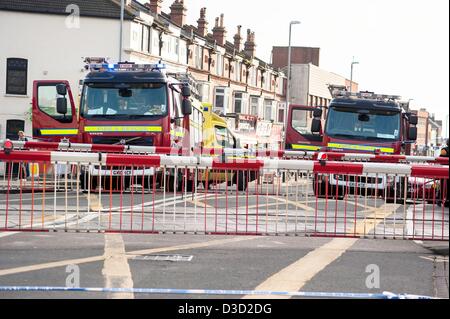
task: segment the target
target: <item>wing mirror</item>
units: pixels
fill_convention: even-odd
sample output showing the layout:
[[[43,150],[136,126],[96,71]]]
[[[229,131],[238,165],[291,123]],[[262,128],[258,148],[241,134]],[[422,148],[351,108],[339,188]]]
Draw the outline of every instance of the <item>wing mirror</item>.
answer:
[[[192,104],[190,100],[188,99],[183,99],[182,104],[182,111],[183,115],[191,115],[192,113]]]
[[[57,113],[65,115],[67,114],[67,101],[66,97],[58,97],[56,103],[57,101]]]
[[[67,88],[65,84],[57,84],[56,86],[56,90],[58,95],[66,96],[67,94]]]

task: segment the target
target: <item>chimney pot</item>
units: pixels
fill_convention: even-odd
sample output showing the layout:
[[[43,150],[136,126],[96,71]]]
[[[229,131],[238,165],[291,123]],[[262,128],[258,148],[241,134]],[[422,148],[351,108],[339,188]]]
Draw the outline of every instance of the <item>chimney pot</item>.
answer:
[[[234,37],[234,47],[235,51],[240,52],[242,51],[242,41],[241,30],[242,26],[240,25],[238,25],[237,28],[237,32]]]
[[[184,26],[186,21],[186,13],[187,9],[184,5],[184,0],[177,0],[171,5],[170,10],[171,10],[170,17],[172,21],[180,26]]]
[[[220,19],[218,16],[215,21],[215,26],[213,30],[213,37],[218,45],[224,46],[226,42],[226,36],[227,32],[224,26],[224,14],[220,14]]]
[[[198,33],[203,37],[207,37],[206,36],[208,32],[208,23],[206,19],[206,8],[202,8],[200,11],[200,17],[198,21],[197,19],[198,26],[197,24],[197,29]]]
[[[150,0],[150,2],[145,5],[150,9],[150,10],[152,13],[160,15],[162,12],[162,4],[163,0]]]
[[[256,53],[255,33],[256,32],[251,32],[251,30],[249,28],[247,31],[247,42],[246,40],[244,49],[246,54],[251,57],[254,57]]]

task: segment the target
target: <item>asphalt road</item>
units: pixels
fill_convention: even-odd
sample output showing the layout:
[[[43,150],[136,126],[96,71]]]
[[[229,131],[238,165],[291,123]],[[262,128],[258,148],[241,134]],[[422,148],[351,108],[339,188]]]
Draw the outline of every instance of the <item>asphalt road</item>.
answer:
[[[65,286],[73,264],[79,266],[79,284],[83,287],[116,287],[194,289],[250,290],[263,287],[267,290],[277,291],[281,290],[315,292],[378,293],[386,291],[448,298],[448,243],[444,244],[404,241],[376,240],[356,240],[349,244],[346,239],[305,238],[293,237],[244,237],[189,235],[154,235],[59,233],[0,233],[0,286]],[[105,293],[67,292],[0,292],[0,298],[113,298],[119,296]],[[213,296],[203,295],[136,294],[121,296],[127,298],[240,298],[244,296],[217,295]],[[366,270],[376,264],[379,270],[379,287],[367,287],[367,279],[372,274]],[[270,277],[291,279],[286,285],[285,281],[271,281]],[[167,260],[167,255],[178,256],[178,259]],[[339,251],[334,259],[328,255]],[[438,253],[436,248],[445,248]],[[430,244],[435,250],[427,249]]]
[[[0,196],[0,227],[26,232],[0,232],[0,286],[65,286],[74,269],[79,269],[79,286],[86,287],[197,289],[363,293],[380,293],[386,291],[448,298],[448,241],[438,242],[402,240],[405,236],[419,240],[423,237],[448,238],[448,210],[421,202],[389,204],[381,198],[363,197],[316,199],[307,183],[282,184],[278,189],[269,184],[263,189],[250,188],[249,192],[237,192],[232,188],[226,190],[225,186],[189,196],[160,192],[111,193],[107,192],[85,194],[72,191],[27,193],[11,192]],[[243,295],[165,294],[122,294],[79,292],[0,292],[0,298],[205,298],[251,298]],[[159,234],[130,234],[126,232],[142,230]],[[335,238],[343,234],[355,234],[356,238]],[[44,229],[49,232],[40,233],[28,232],[32,229]],[[332,238],[308,237],[313,235],[326,235]],[[105,230],[123,232],[103,234]],[[216,236],[223,232],[230,236]],[[234,236],[235,232],[248,236]]]
[[[39,192],[12,192],[2,193],[0,199],[0,229],[40,229],[86,231],[102,231],[106,230],[143,232],[227,234],[259,234],[307,236],[316,235],[351,236],[377,238],[448,239],[448,210],[440,207],[419,201],[393,204],[380,197],[368,196],[349,196],[343,199],[329,198],[315,198],[310,184],[301,180],[297,183],[285,183],[277,187],[266,184],[259,188],[253,183],[247,192],[237,192],[234,186],[227,189],[225,185],[206,191],[200,188],[195,194],[178,192],[148,191],[137,188],[132,192],[112,192],[105,190],[93,192],[86,194],[70,190],[55,192],[51,191]]]

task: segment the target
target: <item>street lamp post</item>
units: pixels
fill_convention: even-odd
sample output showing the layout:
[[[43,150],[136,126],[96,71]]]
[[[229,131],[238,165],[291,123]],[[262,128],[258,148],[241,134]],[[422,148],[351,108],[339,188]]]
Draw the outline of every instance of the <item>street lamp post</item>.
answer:
[[[354,65],[359,64],[359,62],[354,61],[354,57],[353,56],[353,60],[351,64],[351,70],[350,85],[350,93],[352,92],[353,86],[353,71]]]
[[[410,107],[410,102],[415,100],[413,99],[409,99],[407,105],[407,111],[409,112],[411,108]]]
[[[291,21],[289,25],[289,37],[288,58],[288,68],[287,83],[286,102],[286,106],[284,114],[284,147],[286,143],[286,138],[287,122],[291,96],[290,92],[291,84],[291,41],[292,29],[292,25],[296,25],[302,23],[299,21]]]
[[[119,43],[119,62],[122,62],[123,41],[123,32],[124,14],[125,4],[125,0],[121,0],[120,19],[120,27],[119,38],[120,36]]]

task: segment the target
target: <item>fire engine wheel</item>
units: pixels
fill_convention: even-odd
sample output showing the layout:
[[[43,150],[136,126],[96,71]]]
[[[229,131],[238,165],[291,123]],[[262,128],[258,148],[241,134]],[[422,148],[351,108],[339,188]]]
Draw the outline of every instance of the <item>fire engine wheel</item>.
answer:
[[[89,183],[89,176],[86,174],[81,174],[80,177],[80,188],[83,193],[88,193],[89,189],[90,189],[91,192],[97,189],[98,180],[97,177],[93,176],[90,177],[90,186]]]
[[[246,191],[248,187],[248,177],[246,172],[239,171],[238,173],[234,175],[233,180],[234,178],[234,184],[238,185],[237,186],[237,190],[240,191]]]

